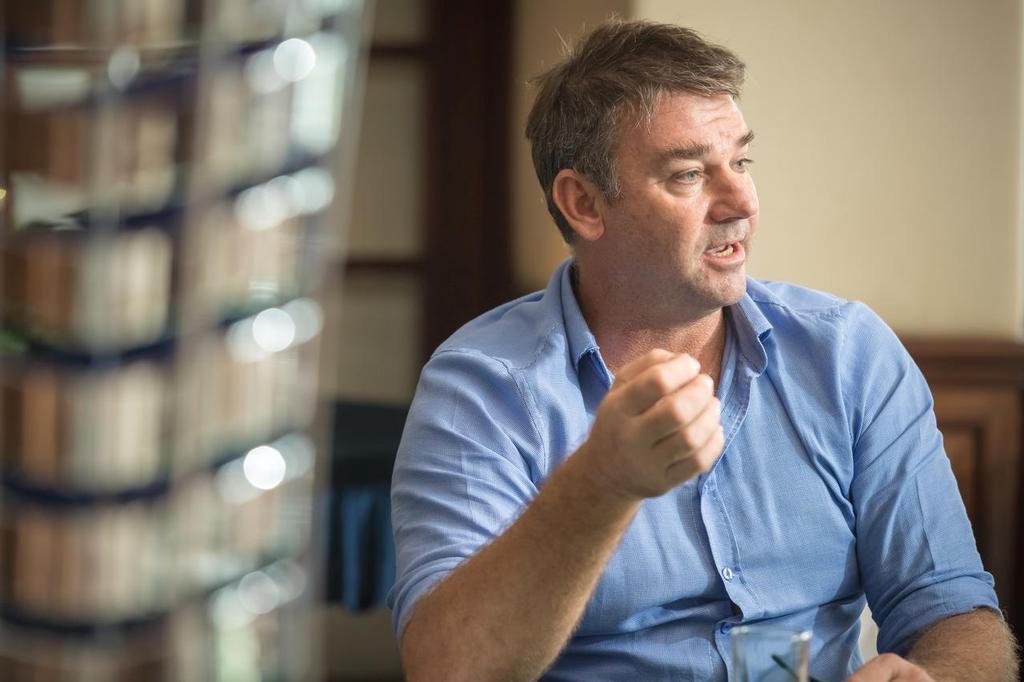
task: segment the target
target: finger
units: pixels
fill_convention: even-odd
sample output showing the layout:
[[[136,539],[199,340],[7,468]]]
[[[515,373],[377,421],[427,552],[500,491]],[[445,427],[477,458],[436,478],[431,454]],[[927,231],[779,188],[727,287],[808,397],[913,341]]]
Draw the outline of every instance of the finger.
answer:
[[[674,485],[678,485],[709,469],[721,453],[724,445],[724,434],[723,430],[719,424],[713,431],[709,439],[700,448],[685,455],[675,461],[666,468],[666,478]]]
[[[656,348],[646,353],[635,359],[619,370],[615,377],[615,386],[623,385],[648,368],[656,364],[670,360],[678,355],[664,349]]]
[[[650,442],[656,442],[687,426],[704,413],[711,404],[719,405],[713,394],[713,382],[707,374],[700,374],[675,392],[660,399],[642,415],[639,428],[643,430]]]
[[[691,425],[676,432],[657,443],[654,449],[657,454],[662,457],[668,466],[700,452],[713,440],[717,433],[723,430],[720,420],[720,413],[716,406],[709,406]]]
[[[676,429],[654,442],[654,450],[670,456],[674,455],[673,461],[689,453],[700,449],[709,439],[717,428],[721,426],[719,401],[712,397],[704,406],[702,410],[691,419],[689,423]]]
[[[689,355],[681,354],[670,359],[650,366],[631,379],[621,388],[617,398],[626,414],[638,415],[650,408],[657,400],[674,392],[693,379],[699,373],[699,363]]]
[[[885,660],[886,656],[882,655],[870,660],[847,679],[847,682],[889,682],[894,679],[895,672],[892,668],[890,663]]]
[[[862,667],[852,676],[848,678],[848,682],[930,682],[931,678],[924,670],[895,654],[887,653],[872,659]]]

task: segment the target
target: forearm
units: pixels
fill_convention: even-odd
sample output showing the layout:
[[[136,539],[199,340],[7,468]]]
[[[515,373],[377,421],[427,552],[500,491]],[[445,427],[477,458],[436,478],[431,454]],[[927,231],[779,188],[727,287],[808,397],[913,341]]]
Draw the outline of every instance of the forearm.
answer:
[[[1019,679],[1018,660],[1015,641],[1004,621],[996,614],[985,608],[973,612],[962,614],[940,621],[925,631],[912,647],[906,658],[912,662],[922,667],[938,682],[1011,682]]]
[[[511,527],[460,567],[422,599],[402,639],[402,658],[410,682],[441,680],[524,680],[536,678],[550,665],[569,639],[605,566],[639,506],[639,502],[602,493],[591,481],[579,452],[551,477],[531,504]]]

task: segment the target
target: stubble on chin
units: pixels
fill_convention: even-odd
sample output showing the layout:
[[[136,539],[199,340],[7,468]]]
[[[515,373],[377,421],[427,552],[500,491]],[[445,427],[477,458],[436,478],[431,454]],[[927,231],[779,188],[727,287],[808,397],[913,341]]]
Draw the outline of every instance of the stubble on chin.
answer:
[[[746,293],[747,286],[745,265],[726,275],[701,270],[698,281],[691,283],[691,294],[701,301],[704,307],[710,310],[723,308],[738,303]]]

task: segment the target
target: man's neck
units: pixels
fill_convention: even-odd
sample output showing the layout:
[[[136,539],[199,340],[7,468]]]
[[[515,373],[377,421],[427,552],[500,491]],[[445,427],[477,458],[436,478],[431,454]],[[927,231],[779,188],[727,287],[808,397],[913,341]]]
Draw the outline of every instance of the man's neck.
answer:
[[[609,292],[597,292],[581,285],[578,271],[573,271],[573,285],[582,313],[597,341],[605,364],[614,373],[633,360],[656,348],[660,348],[677,353],[688,353],[699,361],[703,372],[709,374],[717,387],[726,340],[726,320],[722,308],[688,314],[682,301],[675,316],[659,319],[650,313],[657,307],[647,305],[642,301],[620,299]]]

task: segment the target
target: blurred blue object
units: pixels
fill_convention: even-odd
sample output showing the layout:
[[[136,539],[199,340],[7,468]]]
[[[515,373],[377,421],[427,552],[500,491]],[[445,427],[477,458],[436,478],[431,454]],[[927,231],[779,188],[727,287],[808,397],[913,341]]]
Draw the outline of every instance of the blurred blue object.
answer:
[[[390,479],[408,408],[400,406],[337,402],[334,409],[334,425],[331,459],[331,484],[328,502],[328,521],[326,525],[328,535],[327,600],[355,611],[383,607],[386,596],[395,579],[395,552],[392,539],[390,497]]]

